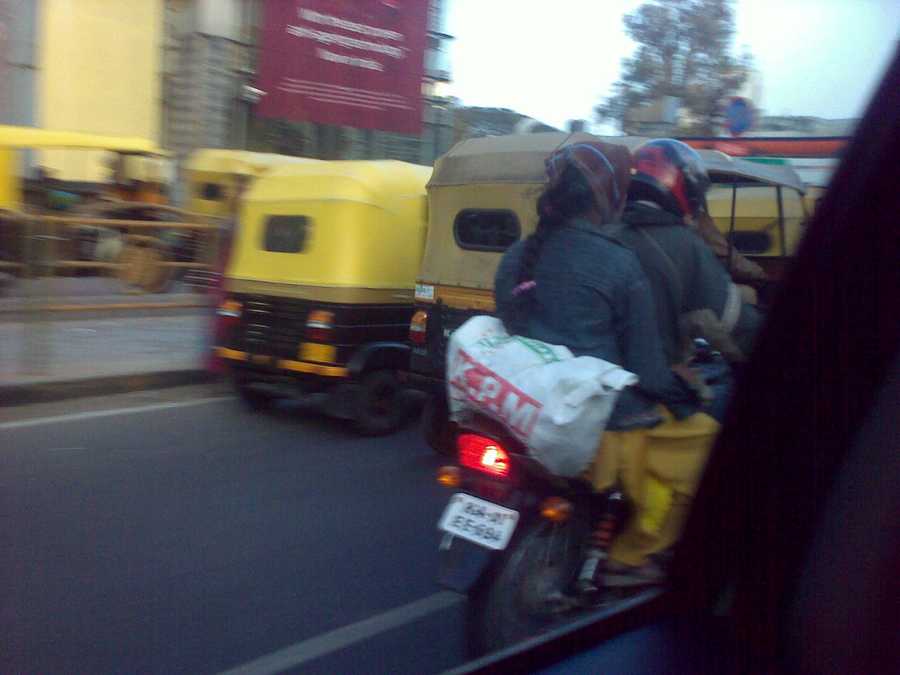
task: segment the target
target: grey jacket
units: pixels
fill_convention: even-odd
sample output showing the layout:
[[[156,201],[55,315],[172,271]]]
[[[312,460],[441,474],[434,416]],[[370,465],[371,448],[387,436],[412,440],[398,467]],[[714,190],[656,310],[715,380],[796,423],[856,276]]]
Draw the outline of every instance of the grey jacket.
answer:
[[[729,276],[710,248],[699,235],[686,226],[681,219],[660,209],[638,202],[627,205],[623,219],[628,226],[617,232],[617,238],[635,252],[646,274],[653,293],[664,350],[669,364],[683,362],[685,354],[684,335],[680,328],[683,316],[709,309],[723,323],[740,350],[744,352],[749,350],[762,319],[758,311],[750,305],[742,303],[738,289],[733,285]]]
[[[550,233],[544,243],[534,270],[535,288],[516,297],[512,292],[517,285],[525,242],[519,242],[505,253],[496,274],[495,289],[497,313],[510,332],[568,347],[576,356],[591,355],[617,364],[638,375],[640,384],[623,392],[610,421],[610,430],[653,425],[658,419],[653,410],[655,403],[664,403],[679,419],[699,410],[697,395],[668,367],[660,339],[652,293],[638,260],[630,250],[586,221],[576,219]]]

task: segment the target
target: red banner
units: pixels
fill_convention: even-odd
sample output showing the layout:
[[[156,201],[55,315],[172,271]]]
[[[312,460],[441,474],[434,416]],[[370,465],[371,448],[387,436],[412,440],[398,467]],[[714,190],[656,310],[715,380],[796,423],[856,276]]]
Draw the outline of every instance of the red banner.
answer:
[[[428,0],[266,0],[257,87],[266,92],[258,106],[258,113],[263,116],[414,134],[421,132],[421,92],[426,34]]]

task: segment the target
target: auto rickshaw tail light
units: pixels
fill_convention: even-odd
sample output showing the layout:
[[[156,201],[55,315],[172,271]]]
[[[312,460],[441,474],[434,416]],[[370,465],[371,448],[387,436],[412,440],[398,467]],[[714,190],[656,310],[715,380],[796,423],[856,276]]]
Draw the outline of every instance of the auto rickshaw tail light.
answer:
[[[510,456],[503,446],[497,441],[489,437],[470,433],[465,433],[458,436],[457,442],[460,464],[465,467],[479,471],[496,477],[507,478],[510,472]]]
[[[232,299],[227,299],[221,302],[217,310],[217,316],[227,319],[238,319],[241,317],[242,309],[242,303]]]
[[[426,343],[427,333],[428,311],[423,310],[416,311],[411,320],[409,332],[409,339],[412,344],[417,345],[423,345]]]
[[[325,343],[332,342],[334,338],[333,330],[334,328],[334,316],[333,312],[321,310],[314,310],[309,313],[306,323],[306,339],[313,342]]]

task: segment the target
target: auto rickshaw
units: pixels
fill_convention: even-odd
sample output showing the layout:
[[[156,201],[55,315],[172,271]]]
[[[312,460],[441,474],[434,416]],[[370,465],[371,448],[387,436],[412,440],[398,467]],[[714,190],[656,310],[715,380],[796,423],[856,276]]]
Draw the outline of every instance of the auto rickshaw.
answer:
[[[205,148],[193,151],[186,160],[185,167],[186,202],[189,211],[221,219],[223,230],[218,263],[213,270],[196,270],[185,279],[193,286],[221,291],[221,276],[229,256],[234,234],[232,228],[236,221],[238,205],[241,197],[256,179],[274,167],[285,164],[314,162],[319,160],[277,154],[228,149]]]
[[[535,134],[476,138],[462,141],[437,161],[428,188],[429,212],[428,237],[415,291],[416,307],[410,326],[410,370],[402,376],[409,384],[430,394],[423,418],[424,435],[434,450],[443,451],[451,446],[445,398],[444,367],[448,335],[473,315],[494,312],[493,281],[501,256],[509,246],[532,232],[537,224],[536,202],[545,182],[544,160],[557,148],[583,141],[598,140],[626,145],[631,150],[648,139],[633,137],[598,137],[582,133],[539,133]],[[800,234],[803,184],[789,166],[768,166],[730,158],[720,152],[701,150],[714,185],[709,199],[716,225],[739,251],[750,253],[776,273],[796,247]],[[744,190],[752,191],[745,207],[741,199]]]
[[[170,165],[168,154],[147,139],[50,130],[40,128],[0,125],[0,211],[4,212],[0,226],[0,268],[19,274],[29,265],[25,257],[34,257],[36,246],[28,247],[23,216],[40,216],[42,220],[34,221],[30,236],[44,251],[38,257],[46,257],[54,273],[77,274],[110,268],[122,269],[123,227],[106,225],[104,221],[179,220],[177,210],[167,206]],[[23,150],[54,151],[103,151],[110,153],[105,167],[111,171],[106,180],[75,180],[59,177],[43,166],[37,167],[34,177],[25,177],[18,154]],[[77,223],[49,222],[64,215],[77,219]],[[156,237],[132,235],[131,239],[161,241]]]
[[[168,154],[149,140],[141,138],[121,137],[7,125],[0,125],[0,208],[11,210],[33,203],[33,195],[38,192],[48,192],[48,186],[39,184],[46,176],[27,181],[19,170],[17,152],[25,149],[44,150],[62,150],[67,149],[108,151],[113,153],[109,166],[112,171],[112,180],[102,184],[51,179],[58,191],[75,191],[87,196],[146,203],[166,203],[166,169],[164,165]]]
[[[233,198],[236,193],[248,186],[250,182],[272,168],[283,164],[313,162],[319,160],[277,154],[225,149],[200,149],[191,153],[186,162],[187,205],[190,211],[207,215],[229,218],[235,215],[232,211]]]
[[[407,331],[413,311],[413,287],[424,247],[427,223],[425,186],[432,169],[396,161],[321,161],[277,166],[256,180],[242,200],[239,225],[224,281],[225,296],[219,308],[218,343],[213,352],[228,363],[238,395],[252,408],[263,408],[279,397],[298,397],[320,404],[325,411],[352,421],[358,431],[368,435],[388,433],[405,421],[408,397],[399,383],[396,371],[408,369]]]
[[[809,214],[805,197],[806,186],[787,160],[752,161],[737,159],[716,151],[700,150],[712,183],[707,195],[708,212],[735,250],[760,266],[772,282],[780,280],[789,261],[796,252]]]

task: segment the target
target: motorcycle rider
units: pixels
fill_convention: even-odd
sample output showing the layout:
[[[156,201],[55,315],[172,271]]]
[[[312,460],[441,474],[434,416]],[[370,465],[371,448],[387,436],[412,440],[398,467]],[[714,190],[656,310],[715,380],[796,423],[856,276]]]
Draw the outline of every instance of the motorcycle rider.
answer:
[[[685,361],[686,338],[704,337],[733,361],[741,361],[749,351],[762,320],[760,312],[744,298],[716,256],[703,233],[712,226],[706,208],[705,194],[711,184],[702,160],[697,152],[682,142],[670,139],[656,139],[643,144],[634,153],[635,171],[631,182],[623,220],[630,226],[621,232],[620,239],[636,253],[650,282],[659,316],[659,324],[668,362],[674,365]],[[752,276],[754,269],[748,260],[737,267],[744,273]]]
[[[610,428],[650,427],[661,419],[654,406],[664,402],[679,419],[698,411],[700,399],[685,381],[669,369],[660,339],[653,300],[646,278],[635,255],[613,236],[627,195],[631,164],[627,148],[595,142],[573,144],[553,153],[547,161],[548,184],[537,204],[539,219],[535,233],[509,248],[502,258],[495,279],[496,312],[510,333],[567,346],[576,356],[590,355],[618,364],[639,376],[640,384],[622,392],[610,421]]]
[[[598,492],[621,486],[635,510],[623,532],[612,542],[604,583],[614,585],[654,583],[662,579],[662,569],[655,557],[667,551],[678,538],[718,424],[700,410],[700,396],[684,376],[670,369],[660,334],[653,293],[636,255],[617,238],[623,227],[618,221],[629,189],[630,155],[624,147],[598,143],[578,143],[554,152],[547,161],[548,184],[538,201],[539,223],[534,233],[505,252],[494,281],[497,312],[509,332],[568,347],[576,356],[591,355],[615,363],[639,375],[639,384],[622,392],[603,435],[596,460],[588,476]],[[599,582],[599,548],[592,548],[581,571],[582,590],[591,591]]]

